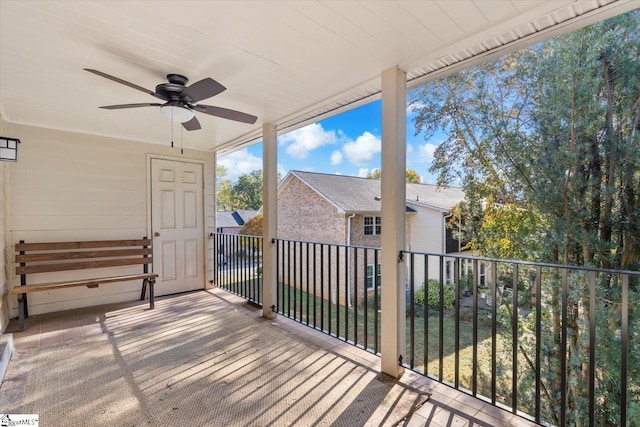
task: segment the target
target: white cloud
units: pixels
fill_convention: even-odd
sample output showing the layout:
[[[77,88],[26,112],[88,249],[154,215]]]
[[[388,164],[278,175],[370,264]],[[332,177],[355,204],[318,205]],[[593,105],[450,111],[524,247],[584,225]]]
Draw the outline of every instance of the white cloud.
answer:
[[[369,173],[369,169],[367,168],[360,168],[357,176],[360,177],[366,178]]]
[[[331,154],[330,161],[331,165],[336,165],[340,164],[343,160],[343,153],[337,150]]]
[[[381,152],[381,142],[380,138],[375,136],[369,132],[367,130],[354,141],[350,141],[344,144],[342,148],[343,153],[352,164],[357,165],[364,165],[371,161],[374,155]]]
[[[437,145],[428,142],[418,147],[418,156],[420,160],[426,163],[431,163],[434,158],[434,153],[437,147]]]
[[[279,163],[277,165],[277,174],[278,172],[283,179],[286,176],[287,172],[283,164]]]
[[[305,127],[301,128],[280,136],[278,139],[280,145],[286,146],[286,153],[295,158],[302,159],[306,158],[311,151],[326,145],[331,145],[336,143],[338,139],[335,131],[325,131],[319,123],[314,123]]]
[[[255,156],[248,151],[248,149],[243,149],[218,158],[218,164],[226,167],[227,175],[221,179],[228,179],[235,182],[240,175],[247,174],[255,170],[262,170],[263,163],[261,158]]]

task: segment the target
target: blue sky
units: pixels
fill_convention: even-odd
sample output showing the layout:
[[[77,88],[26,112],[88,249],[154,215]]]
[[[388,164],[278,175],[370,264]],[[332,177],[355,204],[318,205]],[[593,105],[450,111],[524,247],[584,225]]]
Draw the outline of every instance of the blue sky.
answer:
[[[285,134],[278,136],[278,168],[283,177],[289,170],[298,170],[357,176],[365,176],[373,169],[380,168],[381,132],[381,101],[376,101]],[[435,147],[441,142],[443,136],[437,136],[427,143],[422,135],[414,136],[413,114],[407,112],[407,167],[416,171],[422,178],[423,183],[435,184],[435,177],[428,173]],[[240,175],[258,169],[262,169],[262,143],[254,145],[219,158],[218,162],[227,168],[227,179],[235,180]]]

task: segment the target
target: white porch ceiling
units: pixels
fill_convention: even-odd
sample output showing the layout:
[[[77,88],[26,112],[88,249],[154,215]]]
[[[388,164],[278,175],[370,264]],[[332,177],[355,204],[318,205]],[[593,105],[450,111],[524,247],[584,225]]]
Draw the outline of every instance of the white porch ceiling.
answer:
[[[17,123],[168,145],[171,138],[171,124],[155,107],[120,110],[97,109],[101,105],[156,102],[151,96],[82,70],[90,67],[152,90],[170,73],[184,74],[192,83],[209,76],[226,86],[228,90],[201,103],[234,109],[259,116],[254,126],[196,113],[203,129],[183,133],[185,147],[226,152],[261,139],[262,123],[275,123],[281,133],[376,98],[380,91],[380,71],[396,65],[406,71],[411,85],[495,55],[640,7],[636,0],[547,0],[367,1],[72,1],[1,1],[0,6],[0,114],[8,124]],[[179,138],[180,126],[175,126],[174,139]]]

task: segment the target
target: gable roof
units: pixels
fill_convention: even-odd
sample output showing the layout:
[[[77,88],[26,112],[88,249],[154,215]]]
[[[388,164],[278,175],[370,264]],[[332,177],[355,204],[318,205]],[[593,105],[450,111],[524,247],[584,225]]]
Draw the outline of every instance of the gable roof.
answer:
[[[347,213],[374,213],[382,211],[380,201],[381,189],[380,180],[349,176],[299,171],[290,171],[289,176],[295,176],[331,203],[336,206],[338,210]],[[461,188],[450,187],[444,188],[426,184],[406,184],[406,196],[408,202],[447,212],[455,205],[464,199],[464,193]],[[284,179],[281,188],[285,186],[288,179]],[[407,206],[407,212],[416,211]]]

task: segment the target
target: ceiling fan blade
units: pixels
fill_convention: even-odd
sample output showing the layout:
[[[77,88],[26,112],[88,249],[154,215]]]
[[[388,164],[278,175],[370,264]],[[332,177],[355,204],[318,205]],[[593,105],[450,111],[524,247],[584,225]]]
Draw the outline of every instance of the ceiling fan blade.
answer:
[[[132,83],[126,81],[116,77],[110,75],[97,70],[84,68],[84,70],[116,82],[146,93],[155,97],[167,101],[165,100],[169,100],[163,96],[162,96],[155,92]]]
[[[226,90],[226,87],[214,80],[210,78],[206,78],[194,83],[188,87],[184,89],[182,93],[182,97],[186,97],[190,98],[190,102],[197,102],[201,100],[209,98],[218,94]]]
[[[141,107],[156,106],[160,106],[164,104],[156,103],[137,103],[135,104],[124,104],[118,105],[102,106],[98,108],[109,109],[119,109],[136,108]]]
[[[200,123],[199,122],[195,116],[192,119],[186,122],[182,123],[182,126],[188,131],[198,130],[201,129]]]
[[[258,118],[252,115],[234,110],[219,107],[204,105],[195,105],[191,107],[191,108],[197,111],[207,114],[227,119],[250,124],[254,124]]]

